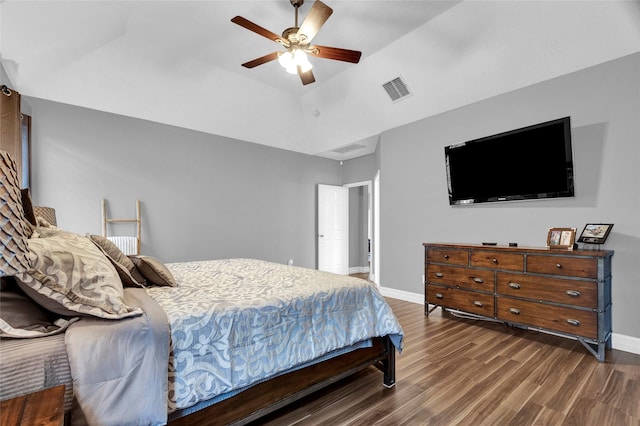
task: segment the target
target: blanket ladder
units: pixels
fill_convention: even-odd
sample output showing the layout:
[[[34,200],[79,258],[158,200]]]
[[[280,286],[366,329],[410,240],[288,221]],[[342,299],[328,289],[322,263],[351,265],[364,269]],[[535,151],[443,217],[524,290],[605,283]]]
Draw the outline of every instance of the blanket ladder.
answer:
[[[110,240],[127,255],[139,255],[141,248],[141,212],[140,201],[136,199],[136,218],[126,219],[109,218],[107,215],[106,206],[106,200],[102,198],[102,235]],[[136,223],[136,236],[107,236],[107,225],[111,223]]]

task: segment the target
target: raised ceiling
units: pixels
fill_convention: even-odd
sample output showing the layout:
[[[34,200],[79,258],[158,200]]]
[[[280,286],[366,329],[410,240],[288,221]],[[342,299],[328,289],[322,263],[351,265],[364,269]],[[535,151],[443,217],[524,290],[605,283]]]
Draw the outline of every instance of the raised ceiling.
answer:
[[[640,47],[640,1],[352,1],[324,0],[335,11],[314,39],[314,43],[363,51],[361,62],[356,64],[312,58],[316,83],[303,87],[298,76],[286,74],[276,61],[248,70],[239,64],[279,49],[278,45],[230,22],[238,14],[278,34],[293,25],[294,9],[287,1],[12,1],[0,1],[0,56],[11,87],[29,96],[153,121],[341,161],[372,152],[384,130],[639,51]],[[399,77],[405,81],[412,95],[392,103],[382,84]],[[300,10],[301,21],[314,2],[307,0]]]

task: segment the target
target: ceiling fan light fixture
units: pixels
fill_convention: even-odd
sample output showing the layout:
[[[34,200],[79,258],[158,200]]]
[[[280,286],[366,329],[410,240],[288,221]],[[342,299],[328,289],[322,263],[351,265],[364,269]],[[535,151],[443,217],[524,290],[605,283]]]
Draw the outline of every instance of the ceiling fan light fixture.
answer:
[[[312,69],[312,65],[309,61],[305,52],[298,48],[290,48],[289,50],[282,52],[278,53],[278,61],[283,68],[290,74],[298,74],[298,66],[300,67],[302,72],[307,72]]]
[[[316,82],[312,69],[312,65],[307,58],[307,54],[312,54],[314,58],[322,58],[353,63],[359,63],[362,52],[358,51],[326,46],[315,46],[311,45],[312,40],[334,11],[320,0],[316,0],[302,23],[298,25],[298,8],[303,4],[305,0],[289,0],[295,10],[295,26],[285,29],[281,36],[258,25],[240,16],[236,16],[230,21],[259,35],[277,43],[287,50],[283,52],[273,52],[242,64],[243,67],[252,68],[273,61],[277,59],[287,72],[293,74],[298,74],[303,85]]]

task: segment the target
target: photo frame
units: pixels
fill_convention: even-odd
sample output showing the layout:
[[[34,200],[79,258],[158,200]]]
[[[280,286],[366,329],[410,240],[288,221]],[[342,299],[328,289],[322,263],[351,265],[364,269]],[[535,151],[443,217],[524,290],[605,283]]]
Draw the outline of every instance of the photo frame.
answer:
[[[614,224],[588,223],[583,230],[580,235],[578,241],[579,242],[590,244],[604,244]]]
[[[573,250],[575,241],[576,232],[576,228],[549,228],[547,239],[547,247],[552,249],[556,249]]]

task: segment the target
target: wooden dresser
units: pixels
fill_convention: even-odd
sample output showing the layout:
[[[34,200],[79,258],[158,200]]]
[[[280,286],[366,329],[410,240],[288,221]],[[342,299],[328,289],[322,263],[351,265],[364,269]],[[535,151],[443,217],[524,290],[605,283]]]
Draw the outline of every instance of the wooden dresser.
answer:
[[[551,333],[578,340],[601,362],[605,360],[605,350],[611,348],[611,261],[614,251],[594,250],[575,250],[571,251],[541,248],[452,244],[446,243],[425,243],[425,316],[437,307],[449,309],[501,321],[508,325]]]

